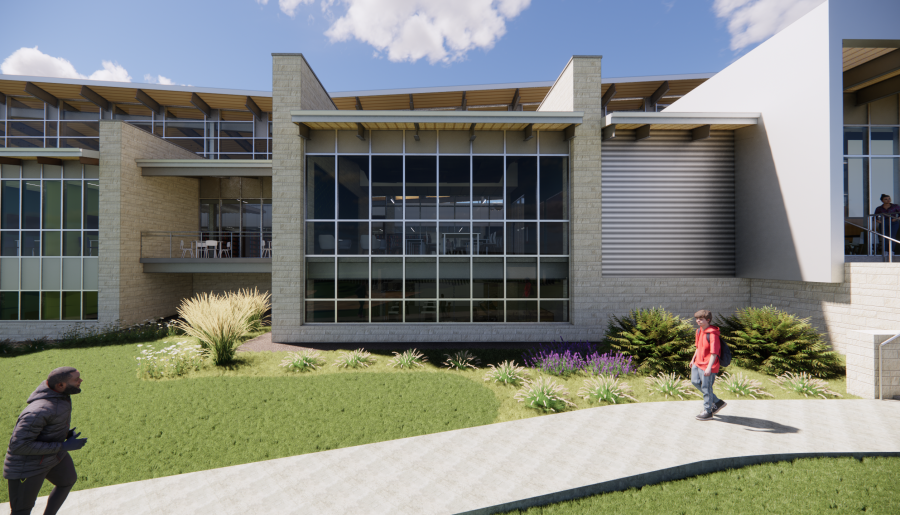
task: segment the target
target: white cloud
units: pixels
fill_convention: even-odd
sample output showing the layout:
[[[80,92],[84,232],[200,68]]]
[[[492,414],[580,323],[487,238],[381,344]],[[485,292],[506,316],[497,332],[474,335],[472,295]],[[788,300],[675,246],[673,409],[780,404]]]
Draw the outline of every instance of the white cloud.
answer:
[[[268,0],[256,0],[257,3],[262,5],[266,5],[268,4]]]
[[[282,12],[293,18],[295,16],[296,10],[300,4],[310,4],[315,0],[279,0],[279,6]],[[265,0],[266,2],[269,0]]]
[[[346,12],[336,20],[325,33],[332,42],[345,41],[353,38],[372,45],[379,53],[384,52],[391,61],[408,61],[413,62],[426,57],[430,63],[442,62],[447,63],[464,59],[467,52],[477,48],[488,50],[506,33],[506,20],[514,18],[530,5],[530,0],[362,0],[322,0],[322,9],[327,12],[335,3],[346,5]],[[280,4],[306,2],[312,0],[280,0]]]
[[[732,37],[730,46],[732,50],[740,50],[748,46],[765,40],[785,28],[823,2],[825,0],[715,0],[713,10],[718,18],[728,19],[728,29]]]
[[[53,57],[38,50],[37,46],[33,48],[24,47],[15,51],[0,64],[0,70],[3,74],[82,79],[125,82],[130,82],[131,78],[126,69],[116,63],[109,61],[102,61],[103,69],[93,72],[89,77],[78,73],[73,65],[66,59],[59,57]]]
[[[145,83],[153,84],[168,85],[174,85],[175,83],[170,79],[161,75],[154,76],[150,74],[145,74],[144,79]]]

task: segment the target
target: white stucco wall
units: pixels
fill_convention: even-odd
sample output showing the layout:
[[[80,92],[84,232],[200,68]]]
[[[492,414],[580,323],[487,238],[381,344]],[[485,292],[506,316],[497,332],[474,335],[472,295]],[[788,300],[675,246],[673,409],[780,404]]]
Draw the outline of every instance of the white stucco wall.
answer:
[[[574,89],[573,60],[570,60],[538,108],[538,111],[565,112],[569,112],[574,111]],[[597,84],[598,89],[601,84]]]

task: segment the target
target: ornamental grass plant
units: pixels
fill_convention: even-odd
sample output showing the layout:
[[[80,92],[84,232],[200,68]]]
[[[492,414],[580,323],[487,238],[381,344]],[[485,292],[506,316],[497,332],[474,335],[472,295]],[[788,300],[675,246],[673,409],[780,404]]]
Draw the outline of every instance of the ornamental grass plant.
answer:
[[[694,349],[694,330],[689,321],[679,317],[661,308],[637,309],[622,317],[612,316],[608,324],[602,344],[611,349],[633,358],[636,372],[643,375],[682,373],[686,372]]]
[[[491,364],[488,365],[489,369],[484,377],[484,381],[489,382],[500,383],[509,386],[517,386],[524,383],[528,378],[528,374],[524,368],[516,364],[515,361],[509,361],[507,360],[495,366]]]
[[[605,374],[586,379],[577,395],[591,403],[596,402],[605,402],[611,404],[620,404],[626,402],[626,400],[637,401],[630,386],[626,383],[620,381],[617,377]]]
[[[416,349],[409,349],[401,353],[393,352],[395,358],[391,358],[388,362],[388,365],[393,368],[406,369],[423,368],[423,363],[428,361],[427,357],[426,357]]]
[[[177,323],[178,328],[187,335],[198,340],[202,349],[217,367],[233,363],[236,349],[242,342],[242,336],[250,330],[253,308],[250,302],[239,302],[229,295],[219,295],[211,293],[201,293],[192,298],[183,300],[177,311],[181,319]]]
[[[682,400],[690,396],[699,396],[700,392],[696,391],[690,381],[682,379],[674,373],[667,374],[661,373],[655,376],[645,378],[645,383],[651,395],[658,394],[663,394],[665,399],[669,397],[677,397]]]
[[[564,411],[570,408],[577,406],[566,398],[569,394],[568,389],[564,386],[559,384],[554,380],[545,376],[540,376],[533,380],[525,381],[522,388],[516,393],[515,398],[518,402],[523,402],[528,407],[541,411],[549,413],[555,413]]]
[[[760,381],[749,378],[742,373],[735,373],[725,372],[718,382],[722,389],[740,397],[750,397],[754,399],[765,396],[770,397],[775,397],[771,394],[764,390]]]
[[[731,346],[734,363],[741,367],[759,371],[769,375],[778,376],[787,372],[808,374],[815,377],[828,378],[837,377],[844,374],[845,370],[840,357],[837,353],[830,351],[822,336],[811,326],[809,318],[800,318],[771,306],[760,308],[747,308],[739,310],[731,317],[719,317],[717,322],[721,328],[724,340]]]
[[[249,313],[247,321],[248,327],[248,331],[253,332],[261,330],[266,323],[266,314],[271,310],[271,296],[268,292],[260,293],[256,287],[252,290],[248,289],[242,289],[237,292],[228,292],[224,295],[228,300],[238,306],[238,309],[242,310],[246,309]]]
[[[819,397],[826,400],[828,396],[841,397],[841,394],[829,389],[827,384],[821,379],[812,377],[806,373],[795,374],[788,372],[770,380],[785,390],[793,391],[806,397]]]
[[[453,369],[461,371],[470,369],[477,370],[481,360],[467,350],[461,350],[450,354],[445,354],[445,361],[442,363],[449,369]]]
[[[279,366],[286,368],[290,371],[296,371],[300,372],[313,371],[324,365],[325,361],[321,356],[320,352],[311,349],[307,349],[299,352],[288,353],[281,362]]]
[[[333,365],[339,368],[347,368],[351,369],[366,368],[375,363],[376,359],[368,352],[361,348],[340,354]]]

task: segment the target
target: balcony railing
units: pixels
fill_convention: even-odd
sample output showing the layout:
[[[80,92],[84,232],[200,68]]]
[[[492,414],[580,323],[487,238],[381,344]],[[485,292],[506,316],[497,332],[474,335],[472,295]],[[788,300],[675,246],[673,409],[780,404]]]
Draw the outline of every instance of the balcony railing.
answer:
[[[845,246],[845,255],[872,256],[881,256],[887,261],[894,261],[895,250],[900,244],[900,229],[900,215],[894,214],[877,214],[864,217],[845,218],[845,224],[854,228],[855,233],[857,229],[860,234],[847,236]]]
[[[195,232],[141,232],[141,258],[155,259],[166,258],[201,259],[258,258],[271,258],[272,231],[197,231]]]

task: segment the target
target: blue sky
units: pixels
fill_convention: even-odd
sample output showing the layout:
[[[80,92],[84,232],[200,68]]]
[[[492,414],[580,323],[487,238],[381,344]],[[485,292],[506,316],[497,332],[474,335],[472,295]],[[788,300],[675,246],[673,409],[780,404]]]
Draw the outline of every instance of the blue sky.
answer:
[[[271,90],[271,52],[302,52],[329,91],[436,86],[554,80],[572,54],[603,54],[603,76],[612,77],[717,72],[759,43],[746,37],[758,23],[784,25],[784,5],[816,5],[823,0],[484,0],[160,0],[145,2],[51,0],[38,2],[16,2],[4,7],[4,29],[0,37],[2,69],[46,75],[125,79],[135,82],[162,81],[196,86],[259,90]],[[470,42],[442,43],[433,26],[454,34],[464,32],[460,26],[478,33]],[[420,5],[415,19],[434,24],[418,31],[402,7],[411,3]],[[37,46],[40,52],[15,52]],[[746,36],[738,49],[734,43],[741,35]]]

